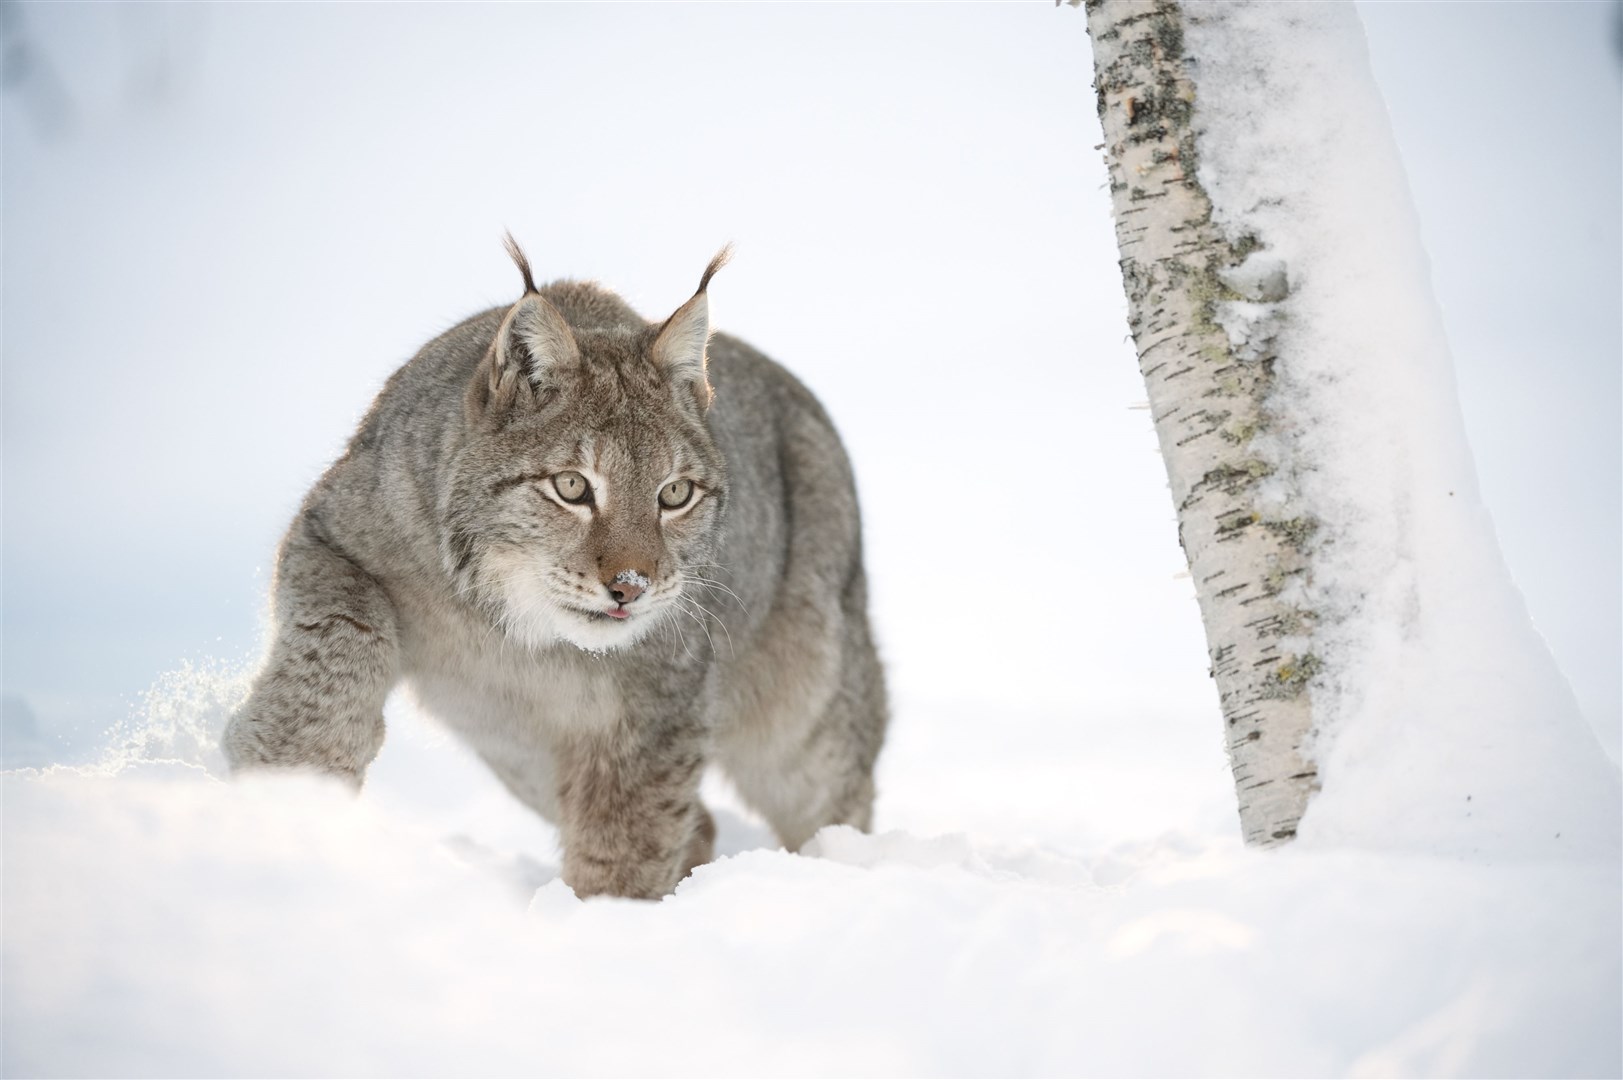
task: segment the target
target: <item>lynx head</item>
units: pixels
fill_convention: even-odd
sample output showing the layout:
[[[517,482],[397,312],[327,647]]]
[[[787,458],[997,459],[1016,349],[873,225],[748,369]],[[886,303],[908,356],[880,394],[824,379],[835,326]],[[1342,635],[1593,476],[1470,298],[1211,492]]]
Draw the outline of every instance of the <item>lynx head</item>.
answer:
[[[466,437],[441,496],[442,554],[459,590],[486,611],[509,635],[534,647],[562,638],[592,652],[630,645],[663,620],[680,614],[683,585],[704,573],[713,554],[728,489],[724,463],[705,421],[711,398],[706,353],[710,332],[706,286],[730,254],[726,248],[707,266],[696,293],[661,324],[650,326],[614,295],[591,285],[563,282],[538,291],[523,254],[509,236],[508,249],[524,276],[525,294],[506,314],[464,394]]]

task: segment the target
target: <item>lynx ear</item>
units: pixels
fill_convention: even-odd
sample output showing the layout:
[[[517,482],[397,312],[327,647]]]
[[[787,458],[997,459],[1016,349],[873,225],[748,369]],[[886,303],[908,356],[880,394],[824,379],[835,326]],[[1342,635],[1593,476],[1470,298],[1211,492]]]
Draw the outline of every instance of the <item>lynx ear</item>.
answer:
[[[469,422],[502,424],[514,409],[532,408],[547,397],[554,375],[561,369],[576,366],[580,360],[578,342],[563,315],[537,290],[527,258],[510,233],[504,234],[504,247],[521,273],[525,292],[505,315],[467,391],[464,403]]]
[[[537,288],[526,256],[509,231],[503,237],[505,249],[521,273],[525,291],[520,301],[511,309],[498,332],[494,346],[495,360],[493,379],[499,379],[504,372],[516,371],[528,377],[532,384],[538,387],[545,381],[548,371],[560,365],[571,365],[579,361],[578,346],[568,325],[556,308],[542,296]]]
[[[525,375],[533,385],[538,387],[549,381],[549,375],[554,369],[573,366],[580,360],[578,345],[570,328],[556,308],[537,292],[529,292],[515,305],[503,322],[494,344],[496,374],[515,370]]]
[[[731,257],[731,248],[729,244],[713,258],[704,273],[695,295],[668,318],[658,331],[650,351],[653,361],[673,382],[689,384],[701,406],[709,406],[712,394],[706,374],[706,351],[710,333],[707,292],[709,280]]]
[[[466,405],[469,422],[501,424],[514,409],[532,408],[543,398],[554,373],[579,361],[579,350],[572,332],[558,311],[539,293],[528,293],[508,312],[467,390]]]

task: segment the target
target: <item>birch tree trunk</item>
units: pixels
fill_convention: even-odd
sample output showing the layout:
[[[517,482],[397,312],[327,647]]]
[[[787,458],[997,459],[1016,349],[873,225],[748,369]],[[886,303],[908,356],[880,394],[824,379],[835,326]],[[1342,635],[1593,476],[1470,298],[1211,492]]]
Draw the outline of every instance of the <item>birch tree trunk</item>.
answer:
[[[1259,495],[1273,469],[1253,445],[1260,436],[1277,437],[1285,421],[1268,410],[1276,359],[1262,334],[1237,347],[1216,320],[1218,303],[1231,300],[1278,302],[1288,292],[1283,267],[1270,267],[1250,237],[1232,246],[1212,222],[1211,203],[1195,176],[1194,91],[1184,57],[1183,13],[1175,0],[1086,0],[1086,11],[1130,324],[1207,637],[1212,676],[1217,684],[1245,840],[1265,846],[1291,840],[1316,784],[1316,770],[1303,749],[1314,722],[1307,684],[1319,666],[1311,647],[1315,613],[1307,608],[1298,579],[1308,572],[1313,519],[1283,518]]]

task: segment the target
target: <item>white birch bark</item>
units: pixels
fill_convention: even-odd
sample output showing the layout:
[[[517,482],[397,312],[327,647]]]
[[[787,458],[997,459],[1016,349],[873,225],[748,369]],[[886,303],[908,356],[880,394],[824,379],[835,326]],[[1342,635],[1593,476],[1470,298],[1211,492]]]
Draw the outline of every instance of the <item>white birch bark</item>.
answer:
[[[1311,647],[1315,619],[1299,580],[1311,570],[1307,545],[1316,526],[1310,517],[1285,517],[1259,493],[1276,468],[1257,449],[1258,438],[1278,438],[1287,421],[1270,413],[1268,402],[1276,361],[1263,333],[1236,347],[1218,321],[1218,304],[1231,300],[1280,301],[1288,288],[1283,271],[1251,252],[1252,242],[1231,245],[1213,223],[1211,203],[1195,176],[1194,91],[1185,64],[1183,14],[1175,0],[1087,0],[1086,11],[1130,324],[1207,637],[1212,676],[1217,684],[1245,840],[1265,846],[1293,838],[1318,776],[1303,746],[1314,726],[1308,683],[1320,664]]]

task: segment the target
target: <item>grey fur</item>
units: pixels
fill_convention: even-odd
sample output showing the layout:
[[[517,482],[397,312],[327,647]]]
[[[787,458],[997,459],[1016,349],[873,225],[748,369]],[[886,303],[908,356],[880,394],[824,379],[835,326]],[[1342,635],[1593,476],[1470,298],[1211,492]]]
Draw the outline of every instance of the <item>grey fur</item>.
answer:
[[[228,725],[223,746],[234,769],[265,765],[318,767],[359,783],[383,741],[382,702],[404,680],[424,706],[460,733],[516,796],[561,828],[564,878],[580,895],[661,896],[712,853],[714,827],[696,792],[705,762],[716,761],[792,850],[827,823],[870,827],[874,768],[887,720],[882,674],[869,629],[857,503],[849,463],[827,415],[802,384],[759,352],[723,334],[708,339],[707,269],[698,293],[662,324],[649,324],[609,290],[566,280],[533,291],[527,264],[512,245],[527,291],[515,305],[474,316],[429,343],[388,381],[344,453],[310,491],[280,548],[274,591],[275,640],[249,699]],[[595,506],[570,506],[550,478],[572,470],[594,479]],[[689,478],[695,491],[681,510],[663,511],[656,497],[666,483]],[[646,580],[620,607],[609,589]]]

